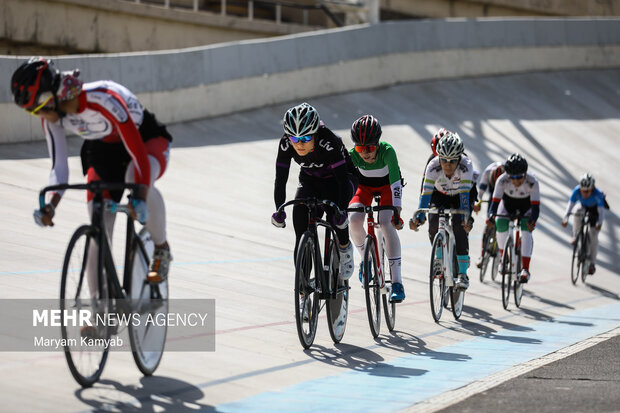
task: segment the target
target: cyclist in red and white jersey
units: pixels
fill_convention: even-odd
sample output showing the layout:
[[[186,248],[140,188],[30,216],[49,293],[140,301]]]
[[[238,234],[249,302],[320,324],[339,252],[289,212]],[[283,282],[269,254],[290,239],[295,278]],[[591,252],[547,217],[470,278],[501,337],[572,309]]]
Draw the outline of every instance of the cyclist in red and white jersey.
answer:
[[[502,256],[505,242],[508,237],[509,219],[504,217],[498,217],[495,223],[496,215],[520,215],[525,216],[520,221],[522,240],[522,271],[520,275],[520,283],[527,283],[530,278],[529,266],[533,249],[532,231],[534,230],[540,211],[540,194],[539,183],[536,177],[528,172],[528,163],[520,154],[516,153],[510,156],[504,164],[505,171],[497,180],[488,214],[489,218],[488,225],[496,225],[498,245]]]
[[[133,182],[144,184],[146,189],[141,194],[134,194],[130,203],[136,219],[145,224],[152,236],[156,246],[148,276],[150,281],[159,282],[167,276],[171,256],[166,234],[165,207],[163,197],[153,184],[165,171],[169,157],[169,145],[172,138],[164,126],[157,121],[154,116],[144,108],[133,93],[123,86],[112,81],[101,81],[84,83],[78,78],[79,70],[60,72],[49,59],[32,57],[17,68],[11,79],[11,88],[16,104],[34,116],[40,117],[52,164],[49,180],[50,185],[67,183],[69,178],[67,139],[67,131],[83,138],[84,142],[81,149],[82,170],[88,182],[100,180],[108,182]],[[35,222],[42,226],[51,226],[54,212],[64,193],[56,191],[43,209],[34,211]],[[110,237],[114,223],[114,214],[106,213],[106,228]],[[106,193],[105,197],[119,201],[123,193]],[[92,211],[93,194],[89,192],[87,196],[89,212]]]

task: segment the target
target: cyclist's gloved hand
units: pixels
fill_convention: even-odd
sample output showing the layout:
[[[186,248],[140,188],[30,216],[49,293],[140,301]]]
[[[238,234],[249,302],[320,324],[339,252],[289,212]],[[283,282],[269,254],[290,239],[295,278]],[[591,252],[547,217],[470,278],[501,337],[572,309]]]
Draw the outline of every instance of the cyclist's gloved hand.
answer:
[[[333,215],[332,220],[332,224],[336,227],[340,229],[345,229],[348,225],[348,218],[347,214],[337,214],[337,213]]]
[[[47,226],[53,226],[52,218],[54,217],[55,213],[55,208],[53,204],[49,203],[42,209],[36,209],[33,213],[33,217],[36,224],[42,227]]]
[[[566,217],[564,217],[561,222],[562,227],[566,227],[568,223],[568,221]]]
[[[491,216],[487,218],[486,223],[489,228],[493,228],[495,225],[495,216]]]
[[[415,218],[419,223],[420,225],[424,223],[426,220],[426,214],[423,212],[418,212],[415,214]]]
[[[132,198],[130,204],[135,214],[135,219],[137,219],[141,224],[145,224],[149,217],[149,211],[145,200]]]
[[[536,225],[536,222],[532,220],[529,220],[527,224],[528,231],[532,232],[534,229]]]
[[[286,215],[285,211],[278,211],[274,213],[273,213],[271,217],[271,223],[276,227],[280,228],[284,228],[286,225],[285,221],[286,219]]]
[[[392,216],[392,221],[391,219],[392,225],[393,225],[395,229],[400,230],[403,228],[404,222],[400,216],[398,222],[395,222],[394,220],[394,216]]]
[[[595,231],[600,231],[602,227],[602,224],[596,224],[595,229],[597,230]]]

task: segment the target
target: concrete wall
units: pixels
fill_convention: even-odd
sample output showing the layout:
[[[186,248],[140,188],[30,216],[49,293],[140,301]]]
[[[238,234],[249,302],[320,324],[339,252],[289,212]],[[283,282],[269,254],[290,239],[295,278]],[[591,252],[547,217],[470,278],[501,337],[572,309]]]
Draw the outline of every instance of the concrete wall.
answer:
[[[482,19],[478,20],[447,20],[390,22],[369,26],[359,26],[263,40],[247,41],[175,51],[128,54],[95,55],[57,58],[57,66],[62,69],[81,68],[84,80],[112,79],[122,83],[138,94],[143,103],[164,122],[177,122],[224,114],[281,102],[298,101],[318,96],[422,80],[547,70],[620,67],[620,19],[583,20],[579,19],[511,20]],[[0,142],[11,142],[41,139],[40,123],[11,103],[9,81],[11,74],[24,58],[0,57],[0,68],[0,97],[0,123],[3,127]]]

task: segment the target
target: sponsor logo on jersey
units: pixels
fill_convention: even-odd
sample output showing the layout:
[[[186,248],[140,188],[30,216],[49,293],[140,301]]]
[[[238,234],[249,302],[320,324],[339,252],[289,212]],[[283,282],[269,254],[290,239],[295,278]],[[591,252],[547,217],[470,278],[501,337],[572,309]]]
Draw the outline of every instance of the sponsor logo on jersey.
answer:
[[[301,162],[299,167],[311,169],[314,168],[322,168],[324,165],[324,163],[318,164],[312,162],[309,164],[307,164],[303,162]]]
[[[319,141],[319,146],[323,148],[327,151],[331,151],[334,149],[327,140],[323,139],[322,139],[320,140]]]

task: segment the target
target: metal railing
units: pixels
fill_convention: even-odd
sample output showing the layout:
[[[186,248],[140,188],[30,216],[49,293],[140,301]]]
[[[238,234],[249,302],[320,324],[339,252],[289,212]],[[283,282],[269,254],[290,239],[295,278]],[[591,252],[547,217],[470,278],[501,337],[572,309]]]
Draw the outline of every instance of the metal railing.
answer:
[[[345,25],[338,15],[338,13],[366,13],[368,8],[364,1],[369,2],[378,0],[358,0],[353,2],[334,0],[317,0],[312,4],[302,4],[294,1],[278,0],[256,0],[238,1],[231,1],[235,6],[239,6],[247,8],[247,19],[251,21],[255,19],[255,9],[273,6],[275,15],[274,20],[278,25],[282,23],[282,8],[301,9],[302,13],[301,23],[298,24],[308,25],[310,20],[310,12],[316,10],[325,14],[336,26],[341,27]],[[125,0],[139,4],[150,4],[161,5],[165,8],[191,8],[194,12],[211,11],[200,7],[201,0],[186,0],[182,2],[171,0]],[[227,12],[228,7],[227,0],[220,0],[220,13],[223,17],[229,15]],[[232,15],[239,17],[237,13]]]

